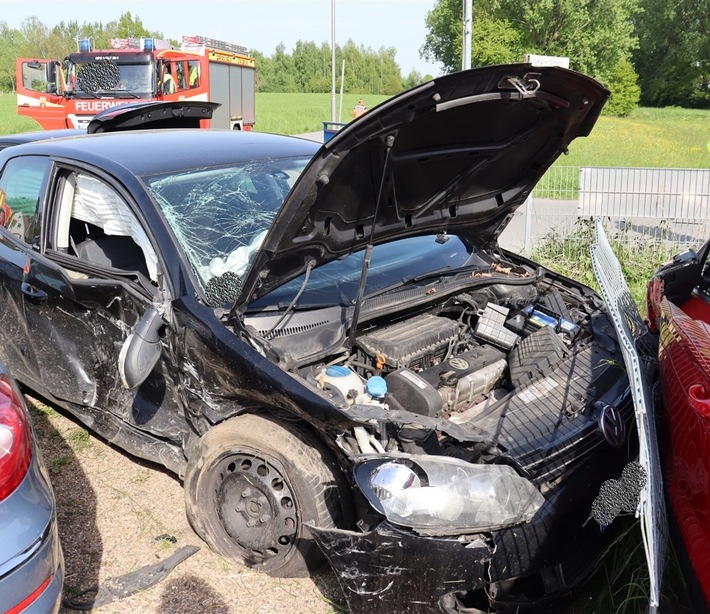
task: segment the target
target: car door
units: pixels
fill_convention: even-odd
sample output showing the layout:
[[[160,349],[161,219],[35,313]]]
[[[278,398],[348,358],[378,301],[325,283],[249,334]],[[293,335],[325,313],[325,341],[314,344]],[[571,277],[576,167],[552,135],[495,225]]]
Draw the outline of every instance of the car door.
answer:
[[[173,386],[174,361],[163,346],[169,347],[170,328],[164,325],[169,316],[169,294],[160,281],[162,277],[153,241],[136,214],[130,196],[107,177],[79,168],[54,163],[46,191],[46,202],[41,214],[41,235],[24,266],[21,287],[28,342],[35,344],[35,356],[40,384],[44,392],[72,409],[89,408],[80,418],[102,421],[109,431],[113,422],[100,412],[109,412],[122,421],[157,435],[179,438],[179,429],[173,426],[178,404]],[[125,363],[127,342],[146,318],[152,323],[158,354],[141,381],[127,385],[121,366]]]
[[[18,98],[18,115],[28,115],[37,121],[43,129],[59,129],[67,127],[66,108],[63,103],[66,86],[61,64],[58,60],[27,58],[18,58],[16,62],[16,83]]]
[[[0,356],[13,374],[24,382],[34,384],[39,383],[40,379],[35,348],[25,317],[24,272],[34,252],[34,246],[37,235],[37,216],[38,204],[45,194],[51,164],[48,158],[41,156],[26,156],[10,159],[0,173]]]

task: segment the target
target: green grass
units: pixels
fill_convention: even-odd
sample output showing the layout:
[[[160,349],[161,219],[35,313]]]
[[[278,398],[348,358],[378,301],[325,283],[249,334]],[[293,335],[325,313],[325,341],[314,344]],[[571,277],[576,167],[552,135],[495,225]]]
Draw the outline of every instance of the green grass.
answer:
[[[563,237],[552,234],[547,237],[544,242],[537,246],[530,255],[531,259],[570,278],[575,279],[599,292],[599,287],[593,271],[590,252],[590,247],[594,240],[594,230],[592,220],[581,218],[576,223],[574,229]],[[638,240],[630,242],[624,236],[617,234],[608,237],[613,250],[619,261],[631,294],[642,316],[646,317],[646,287],[659,265],[668,260],[678,250],[674,248],[667,248],[651,241]]]
[[[91,440],[89,432],[83,428],[79,427],[71,430],[67,433],[66,438],[67,443],[75,453],[79,453],[91,447]]]
[[[289,134],[296,134],[319,131],[323,131],[323,121],[331,121],[331,107],[332,99],[330,94],[296,93],[289,94],[261,93],[256,95],[256,130],[265,132]],[[336,118],[343,122],[349,122],[352,118],[352,111],[359,98],[363,98],[368,108],[387,100],[387,96],[344,94],[342,105],[342,115],[340,115],[340,95],[336,96]]]
[[[602,560],[592,576],[576,595],[570,607],[564,611],[570,614],[641,614],[647,611],[650,583],[639,524],[636,522],[630,529],[610,550]],[[663,578],[659,611],[666,614],[694,614],[689,600],[686,582],[671,540],[669,541]]]
[[[710,136],[710,110],[692,110],[676,108],[655,109],[651,108],[638,108],[625,118],[601,116],[588,137],[575,140],[570,146],[570,155],[560,157],[557,165],[572,166],[650,167],[657,168],[710,168],[710,153],[706,147]]]
[[[294,93],[286,94],[263,93],[256,96],[256,129],[263,132],[290,134],[323,131],[323,121],[331,121],[331,94]],[[14,94],[0,93],[0,134],[10,134],[41,129],[33,119],[17,116],[17,99]],[[342,115],[340,115],[341,104],[339,95],[336,96],[336,116],[347,122],[352,119],[352,111],[359,98],[363,98],[369,109],[388,99],[388,96],[344,94],[342,105]]]
[[[15,94],[0,93],[0,135],[11,134],[22,132],[38,130],[41,128],[37,122],[27,117],[20,117],[17,113],[17,98]]]

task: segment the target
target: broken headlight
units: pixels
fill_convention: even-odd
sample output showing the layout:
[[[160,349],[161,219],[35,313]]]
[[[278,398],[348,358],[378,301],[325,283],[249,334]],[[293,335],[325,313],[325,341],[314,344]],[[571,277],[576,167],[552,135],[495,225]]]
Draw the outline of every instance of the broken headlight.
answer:
[[[529,521],[544,502],[544,498],[531,482],[517,474],[512,467],[501,465],[475,465],[455,458],[422,455],[415,456],[368,459],[356,465],[354,474],[358,485],[372,506],[394,524],[405,526],[424,533],[450,534],[494,529]]]

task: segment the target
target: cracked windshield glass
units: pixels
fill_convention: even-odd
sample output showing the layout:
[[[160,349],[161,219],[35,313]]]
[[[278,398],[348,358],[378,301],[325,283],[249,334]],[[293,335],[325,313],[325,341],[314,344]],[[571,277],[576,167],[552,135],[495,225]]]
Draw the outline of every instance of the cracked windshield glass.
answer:
[[[289,190],[308,162],[309,158],[286,158],[251,161],[219,168],[194,169],[145,178],[146,184],[159,206],[212,304],[221,305],[235,300],[239,292],[240,282]]]

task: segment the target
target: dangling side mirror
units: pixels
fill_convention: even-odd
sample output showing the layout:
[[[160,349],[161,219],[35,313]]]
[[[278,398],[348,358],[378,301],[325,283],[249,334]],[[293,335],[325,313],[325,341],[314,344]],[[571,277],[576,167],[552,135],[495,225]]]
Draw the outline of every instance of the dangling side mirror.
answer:
[[[161,346],[159,332],[164,323],[160,314],[155,307],[150,306],[145,312],[125,342],[120,352],[118,364],[120,376],[124,387],[131,390],[143,383],[155,366],[161,355]]]

